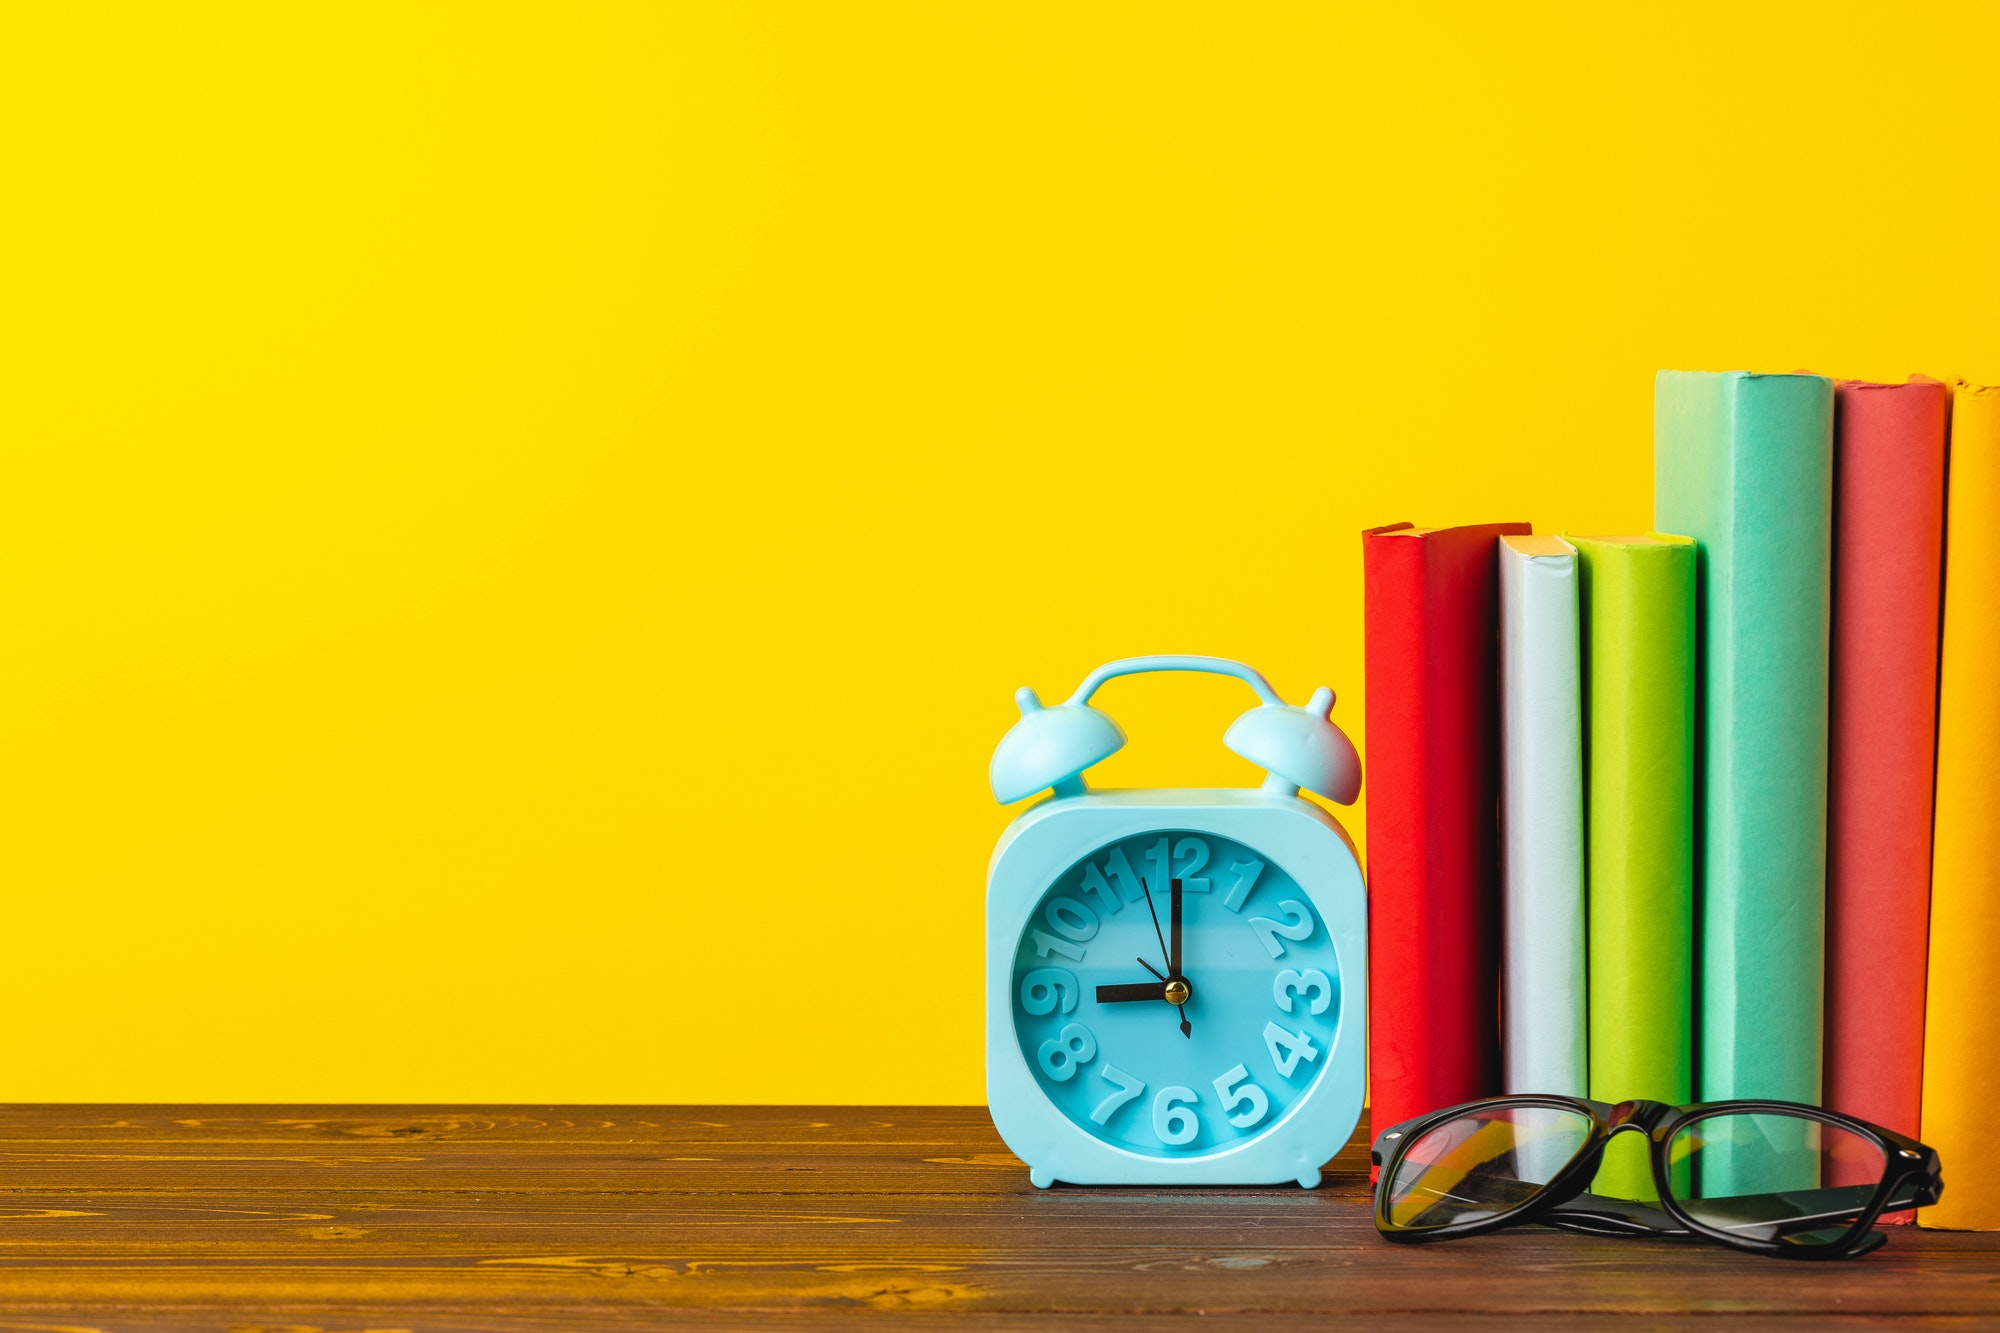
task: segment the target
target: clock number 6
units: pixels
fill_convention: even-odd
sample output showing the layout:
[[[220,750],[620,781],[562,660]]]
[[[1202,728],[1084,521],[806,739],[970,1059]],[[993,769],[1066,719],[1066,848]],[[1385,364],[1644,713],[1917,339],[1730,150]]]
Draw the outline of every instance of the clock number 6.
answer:
[[[1333,992],[1331,983],[1325,973],[1313,968],[1302,973],[1291,969],[1285,969],[1276,974],[1273,985],[1273,997],[1276,1004],[1283,1012],[1294,1013],[1294,993],[1311,996],[1309,1012],[1315,1016],[1324,1013],[1330,1005]],[[1034,1010],[1030,1012],[1046,1013],[1048,1009]],[[1030,978],[1043,974],[1031,972]]]
[[[1262,1089],[1249,1080],[1249,1074],[1245,1065],[1240,1063],[1212,1082],[1229,1123],[1237,1129],[1248,1129],[1259,1123],[1269,1111],[1268,1097]],[[1247,1109],[1238,1112],[1237,1108],[1247,1105]]]
[[[1092,1060],[1097,1052],[1097,1044],[1093,1035],[1087,1027],[1077,1023],[1069,1023],[1062,1028],[1057,1037],[1046,1040],[1040,1044],[1037,1054],[1038,1062],[1043,1072],[1054,1082],[1066,1082],[1073,1078],[1079,1066]]]
[[[1182,1146],[1191,1142],[1199,1132],[1199,1120],[1189,1106],[1198,1103],[1198,1095],[1191,1089],[1179,1085],[1162,1088],[1155,1098],[1152,1110],[1153,1131],[1162,1143],[1169,1146]]]
[[[1279,902],[1279,910],[1291,919],[1283,924],[1269,918],[1259,917],[1251,918],[1248,923],[1258,935],[1271,958],[1282,957],[1285,950],[1278,937],[1293,941],[1303,941],[1313,933],[1313,921],[1310,909],[1301,901],[1288,899]]]

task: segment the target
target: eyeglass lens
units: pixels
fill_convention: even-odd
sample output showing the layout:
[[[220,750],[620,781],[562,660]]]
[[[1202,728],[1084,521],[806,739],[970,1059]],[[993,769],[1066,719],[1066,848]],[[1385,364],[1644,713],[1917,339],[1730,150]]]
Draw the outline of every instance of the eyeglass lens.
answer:
[[[1410,1144],[1386,1185],[1387,1217],[1391,1225],[1410,1230],[1431,1229],[1497,1215],[1525,1203],[1575,1157],[1591,1132],[1592,1120],[1581,1112],[1548,1106],[1486,1108],[1432,1128]]]
[[[1724,1114],[1704,1118],[1677,1129],[1668,1146],[1675,1199],[1689,1215],[1708,1226],[1750,1238],[1804,1245],[1833,1244],[1849,1232],[1857,1214],[1867,1206],[1887,1172],[1886,1153],[1873,1139],[1809,1117],[1769,1112]]]

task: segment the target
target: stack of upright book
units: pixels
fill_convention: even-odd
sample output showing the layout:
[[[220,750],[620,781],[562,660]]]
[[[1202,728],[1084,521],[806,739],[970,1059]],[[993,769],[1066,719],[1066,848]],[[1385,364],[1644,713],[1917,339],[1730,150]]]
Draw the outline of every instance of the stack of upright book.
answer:
[[[2000,738],[2000,390],[1924,380],[1878,385],[1804,375],[1662,372],[1656,384],[1654,533],[1534,535],[1526,522],[1426,529],[1401,524],[1364,533],[1371,922],[1371,1096],[1378,1125],[1504,1090],[1685,1103],[1760,1098],[1821,1104],[1927,1139],[1950,1161],[1954,1188],[1924,1223],[2000,1229],[2000,1146],[1975,1123],[2000,1085],[2000,1008],[1984,999],[1986,978],[2000,971],[2000,820],[1988,812]],[[1615,1142],[1593,1189],[1637,1199],[1654,1192],[1641,1145]]]

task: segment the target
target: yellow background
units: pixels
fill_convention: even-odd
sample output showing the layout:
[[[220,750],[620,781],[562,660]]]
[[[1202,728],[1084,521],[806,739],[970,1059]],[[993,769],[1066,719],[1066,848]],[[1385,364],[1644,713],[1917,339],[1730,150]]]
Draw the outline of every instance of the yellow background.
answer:
[[[2000,376],[1995,6],[1632,6],[1077,4],[359,4],[17,5],[0,48],[0,890],[0,1098],[980,1101],[979,903],[987,852],[1005,822],[984,775],[1021,683],[1061,696],[1099,661],[1148,650],[1224,653],[1258,664],[1292,700],[1325,682],[1360,738],[1358,529],[1378,522],[1530,518],[1543,530],[1643,531],[1650,526],[1650,376],[1659,365]],[[1167,677],[1114,683],[1100,698],[1134,740],[1099,776],[1115,784],[1250,782],[1218,738],[1251,696],[1233,681]]]

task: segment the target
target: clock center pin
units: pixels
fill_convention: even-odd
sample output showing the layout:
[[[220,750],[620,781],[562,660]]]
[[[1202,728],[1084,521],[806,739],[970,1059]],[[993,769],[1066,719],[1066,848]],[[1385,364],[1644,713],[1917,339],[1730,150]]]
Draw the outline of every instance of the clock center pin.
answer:
[[[1183,979],[1176,978],[1165,983],[1164,996],[1168,1002],[1177,1006],[1186,1004],[1191,998],[1192,992],[1190,985]]]

